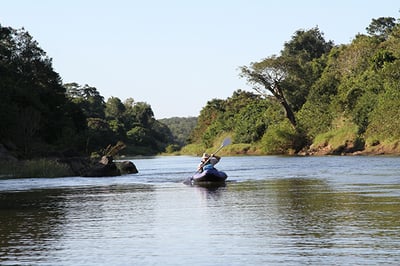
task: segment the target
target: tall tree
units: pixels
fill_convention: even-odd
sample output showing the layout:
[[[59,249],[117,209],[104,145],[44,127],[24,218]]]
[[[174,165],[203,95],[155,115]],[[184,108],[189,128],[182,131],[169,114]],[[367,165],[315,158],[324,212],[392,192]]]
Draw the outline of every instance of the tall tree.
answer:
[[[288,73],[287,69],[288,67],[285,61],[275,56],[272,56],[262,61],[257,63],[251,63],[250,67],[245,66],[241,68],[241,76],[247,78],[247,81],[252,85],[254,90],[262,95],[267,98],[271,94],[276,98],[283,107],[285,111],[286,116],[294,128],[297,124],[294,112],[290,106],[285,96],[284,92],[284,88],[282,87],[282,83],[286,78]]]
[[[275,97],[284,108],[286,116],[294,128],[297,124],[295,114],[305,102],[309,91],[314,81],[318,79],[322,72],[323,68],[323,61],[316,61],[331,50],[333,46],[333,42],[326,42],[318,28],[314,28],[307,31],[301,30],[297,31],[289,42],[285,43],[285,47],[280,56],[271,56],[259,62],[251,63],[249,67],[245,66],[241,68],[241,77],[247,78],[248,83],[252,85],[254,90],[266,97],[271,95]]]
[[[284,48],[281,52],[281,56],[286,62],[287,70],[288,74],[285,80],[283,80],[282,85],[285,89],[285,95],[290,105],[295,112],[299,111],[305,102],[310,90],[310,89],[315,82],[320,77],[325,66],[326,56],[333,47],[333,42],[324,40],[323,33],[316,27],[306,31],[302,30],[296,31],[291,40],[284,44]]]
[[[60,137],[65,126],[65,119],[59,119],[65,116],[65,106],[67,102],[59,74],[54,71],[52,65],[52,61],[40,47],[28,32],[23,29],[16,30],[9,27],[2,27],[0,24],[0,73],[1,77],[0,84],[1,108],[0,113],[7,113],[9,118],[1,121],[4,126],[0,133],[1,138],[14,141],[17,145],[24,143],[36,141],[44,141],[50,143],[55,143]],[[21,136],[22,133],[18,123],[19,119],[27,119],[30,112],[34,118],[30,122],[30,129],[25,131],[25,136]],[[25,146],[24,150],[29,153]],[[0,119],[4,119],[3,115]]]

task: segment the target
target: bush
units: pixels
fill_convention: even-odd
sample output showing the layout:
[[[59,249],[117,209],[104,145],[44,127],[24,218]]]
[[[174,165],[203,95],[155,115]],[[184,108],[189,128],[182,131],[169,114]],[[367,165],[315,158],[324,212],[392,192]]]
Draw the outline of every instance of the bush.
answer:
[[[262,139],[261,142],[263,149],[267,154],[289,154],[293,153],[296,149],[296,144],[298,141],[299,135],[287,120],[285,120],[278,124],[269,127]]]

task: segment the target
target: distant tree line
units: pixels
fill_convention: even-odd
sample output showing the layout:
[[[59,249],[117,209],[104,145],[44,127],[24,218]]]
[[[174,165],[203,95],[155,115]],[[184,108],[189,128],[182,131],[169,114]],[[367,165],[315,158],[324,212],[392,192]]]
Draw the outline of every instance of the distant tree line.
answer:
[[[197,125],[190,138],[191,142],[208,147],[212,146],[223,135],[232,135],[235,143],[250,144],[242,146],[254,152],[275,154],[280,153],[317,153],[321,151],[332,154],[340,154],[344,152],[354,152],[366,150],[399,151],[400,133],[400,25],[393,17],[383,17],[373,20],[366,29],[368,34],[357,34],[349,45],[336,45],[331,41],[326,41],[318,27],[307,30],[299,30],[295,32],[290,41],[286,42],[279,55],[274,55],[240,68],[240,76],[246,79],[253,90],[252,92],[236,91],[227,100],[213,99],[201,110]]]
[[[173,117],[160,119],[158,121],[167,126],[171,131],[173,138],[173,143],[167,146],[166,152],[173,152],[178,151],[182,147],[188,143],[188,139],[191,133],[197,124],[197,117]]]
[[[60,75],[54,71],[51,60],[27,31],[23,29],[14,29],[10,27],[0,26],[0,142],[20,158],[42,157],[66,151],[89,155],[93,153],[99,153],[109,145],[113,145],[119,141],[124,142],[127,146],[123,153],[132,155],[139,154],[154,154],[165,151],[166,146],[175,144],[172,134],[168,127],[155,119],[150,105],[144,102],[135,102],[131,97],[123,102],[118,97],[112,97],[105,101],[95,87],[73,83],[63,84]]]

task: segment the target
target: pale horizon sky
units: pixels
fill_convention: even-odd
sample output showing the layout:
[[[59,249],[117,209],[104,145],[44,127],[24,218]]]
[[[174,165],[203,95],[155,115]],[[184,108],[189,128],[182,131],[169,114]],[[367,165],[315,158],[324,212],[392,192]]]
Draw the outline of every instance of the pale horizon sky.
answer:
[[[81,85],[87,84],[96,88],[106,100],[111,96],[118,97],[123,101],[128,98],[132,98],[136,101],[150,104],[156,118],[182,117],[197,116],[208,101],[215,98],[226,99],[237,89],[252,91],[243,78],[239,78],[239,67],[279,53],[297,30],[307,30],[317,26],[324,35],[326,41],[332,40],[336,44],[349,44],[358,33],[366,33],[365,29],[374,18],[385,17],[399,18],[400,3],[396,0],[367,1],[327,1],[307,0],[301,1],[233,0],[195,1],[173,0],[168,1],[152,0],[147,1],[125,0],[104,1],[82,0],[57,1],[45,0],[19,0],[3,1],[0,11],[0,25],[18,29],[24,27],[53,61],[54,70],[60,74],[64,83],[75,82]]]

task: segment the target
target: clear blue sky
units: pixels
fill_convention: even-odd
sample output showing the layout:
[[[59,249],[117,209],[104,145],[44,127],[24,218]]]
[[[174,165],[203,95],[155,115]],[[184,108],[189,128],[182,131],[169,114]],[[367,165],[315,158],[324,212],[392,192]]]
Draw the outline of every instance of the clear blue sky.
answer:
[[[373,18],[384,17],[392,17],[399,18],[400,2],[396,0],[365,1],[349,0],[328,1],[306,0],[300,1],[281,0],[277,1],[259,0],[149,0],[145,1],[127,0],[104,1],[100,0],[71,0],[65,1],[43,0],[3,0],[0,9],[0,25],[16,28],[24,27],[34,38],[53,60],[54,69],[61,75],[64,83],[76,82],[82,85],[87,84],[94,87],[107,99],[112,96],[118,97],[123,101],[131,96],[135,101],[146,102],[151,105],[156,118],[197,116],[208,101],[214,98],[225,99],[238,89],[251,90],[244,80],[239,78],[239,67],[275,54],[279,54],[285,42],[289,41],[296,30],[303,29],[307,30],[316,26],[323,32],[326,40],[331,40],[336,44],[348,44],[359,33],[363,33]]]

